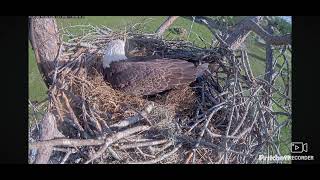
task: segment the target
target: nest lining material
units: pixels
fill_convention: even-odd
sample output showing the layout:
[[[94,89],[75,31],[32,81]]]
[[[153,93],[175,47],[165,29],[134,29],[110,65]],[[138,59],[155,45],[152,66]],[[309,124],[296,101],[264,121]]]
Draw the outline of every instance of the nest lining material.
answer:
[[[147,101],[146,98],[138,97],[129,95],[113,89],[107,81],[103,80],[101,58],[102,56],[101,51],[109,41],[119,38],[122,39],[126,34],[111,33],[105,36],[105,41],[98,40],[90,40],[90,46],[83,38],[81,43],[66,43],[66,50],[64,58],[74,58],[75,63],[70,67],[66,68],[60,72],[60,79],[62,79],[65,90],[71,92],[75,96],[83,98],[89,106],[100,112],[107,112],[112,115],[111,120],[117,121],[131,116],[134,114],[132,109],[140,111],[145,105]],[[175,47],[181,46],[184,48],[192,48],[189,43],[181,41],[175,42],[173,41],[167,43],[174,48],[166,47],[167,45],[161,40],[146,36],[133,34],[131,37],[125,37],[129,43],[128,56],[159,57],[167,57],[185,59],[196,63],[200,61],[195,57],[184,54],[186,53],[182,51],[180,55],[176,51],[180,51],[180,49]],[[193,109],[197,102],[197,98],[192,87],[188,86],[178,90],[174,90],[150,98],[159,105],[163,105],[176,112],[183,111],[187,112]],[[80,105],[78,101],[75,105],[79,109]],[[62,112],[64,112],[67,107],[62,107]],[[68,95],[65,96],[69,99]]]

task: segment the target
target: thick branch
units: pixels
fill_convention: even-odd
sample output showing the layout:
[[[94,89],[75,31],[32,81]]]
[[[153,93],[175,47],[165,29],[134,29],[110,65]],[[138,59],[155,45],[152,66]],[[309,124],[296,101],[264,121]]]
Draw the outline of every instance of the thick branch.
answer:
[[[30,143],[29,148],[31,149],[44,147],[63,146],[73,147],[78,146],[87,146],[100,145],[104,144],[105,141],[102,139],[76,139],[60,138],[62,139],[58,139],[46,140],[33,143]]]
[[[266,62],[265,75],[264,79],[270,84],[273,85],[271,81],[273,73],[273,66],[272,68],[273,62],[273,52],[271,44],[268,41],[266,44]],[[267,29],[269,33],[268,33],[269,35],[273,33],[273,30],[271,25],[269,25],[268,24]],[[269,94],[271,89],[270,87],[265,88],[267,89],[267,93]]]
[[[128,136],[137,132],[142,131],[149,129],[149,126],[140,126],[132,128],[122,131],[121,131],[105,139],[106,140],[100,139],[69,139],[65,138],[48,140],[41,141],[33,143],[30,143],[29,148],[32,149],[36,148],[40,148],[44,146],[67,146],[71,147],[80,146],[86,146],[101,145],[107,142],[108,144],[109,145],[118,140]]]
[[[249,17],[245,19],[241,22],[236,25],[233,31],[230,35],[225,41],[233,51],[239,48],[242,43],[243,43],[250,33],[251,32],[250,27],[251,22],[255,22],[258,23],[262,20],[262,16],[249,16]]]
[[[238,49],[252,31],[256,33],[258,35],[268,43],[272,45],[280,45],[291,44],[291,34],[287,34],[282,36],[271,35],[258,24],[263,20],[263,16],[249,16],[241,22],[236,25],[233,29],[234,29],[230,34],[230,36],[225,39],[220,39],[218,35],[218,39],[222,46],[226,46],[230,47],[230,49],[234,50]],[[228,31],[221,26],[219,26],[218,22],[215,21],[207,17],[203,16],[196,16],[198,17],[195,19],[195,23],[196,22],[206,25],[213,34],[217,37],[215,33],[214,29],[217,29],[224,32]]]
[[[171,26],[171,24],[180,16],[169,16],[161,25],[156,31],[156,33],[158,36],[162,36],[163,34],[166,30],[167,29]]]
[[[282,45],[291,44],[291,34],[287,34],[282,36],[279,36],[273,35],[269,33],[265,30],[258,24],[252,21],[251,22],[250,29],[257,34],[268,43],[272,45]]]

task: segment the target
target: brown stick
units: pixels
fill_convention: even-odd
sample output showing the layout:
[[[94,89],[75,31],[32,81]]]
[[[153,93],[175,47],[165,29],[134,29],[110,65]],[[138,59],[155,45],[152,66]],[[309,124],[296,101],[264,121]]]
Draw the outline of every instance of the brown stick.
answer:
[[[84,131],[84,130],[80,124],[79,121],[71,107],[69,101],[64,92],[62,92],[62,97],[64,98],[65,102],[66,105],[68,109],[70,114],[72,117],[74,123],[80,131]]]
[[[57,102],[59,101],[55,98],[55,96],[52,92],[49,94],[55,106],[57,113],[59,117],[58,120],[59,118],[60,122],[63,122],[64,121],[63,117],[62,112],[61,112],[59,107],[61,107],[61,103],[58,103],[61,101]]]

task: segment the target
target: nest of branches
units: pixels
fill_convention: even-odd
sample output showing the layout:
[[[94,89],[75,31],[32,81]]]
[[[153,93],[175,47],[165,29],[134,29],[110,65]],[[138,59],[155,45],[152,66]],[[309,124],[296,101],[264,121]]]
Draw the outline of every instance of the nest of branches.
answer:
[[[270,106],[270,89],[275,93],[280,93],[285,100],[289,98],[263,80],[254,77],[245,51],[233,52],[228,49],[216,47],[208,49],[196,47],[192,43],[185,41],[168,41],[151,34],[139,34],[128,32],[115,32],[107,28],[99,28],[90,26],[88,32],[79,36],[70,38],[63,43],[61,58],[52,75],[53,83],[48,90],[49,98],[48,112],[45,116],[42,125],[32,131],[33,142],[30,142],[30,154],[38,154],[34,157],[29,156],[31,163],[38,158],[47,158],[49,163],[109,163],[114,164],[127,163],[257,163],[258,155],[264,153],[267,147],[272,147],[274,152],[279,153],[279,145],[276,141],[282,127],[286,126],[287,120],[281,123],[277,121],[277,116]],[[182,90],[174,90],[151,97],[138,97],[129,95],[113,89],[103,78],[101,58],[104,47],[110,40],[127,38],[129,45],[129,56],[162,57],[183,59],[197,64],[202,63],[210,63],[209,70],[187,88]],[[291,113],[290,106],[284,107],[283,113]],[[62,30],[65,35],[70,36],[67,30]]]

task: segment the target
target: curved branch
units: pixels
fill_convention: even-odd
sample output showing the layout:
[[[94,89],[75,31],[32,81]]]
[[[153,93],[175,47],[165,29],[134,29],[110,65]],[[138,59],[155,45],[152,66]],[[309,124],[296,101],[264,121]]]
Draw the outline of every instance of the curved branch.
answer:
[[[258,35],[263,39],[267,42],[266,43],[273,45],[282,45],[291,44],[291,34],[287,34],[282,36],[272,35],[265,30],[258,24],[256,22],[250,21],[251,22],[250,29]]]
[[[291,34],[287,34],[282,36],[271,35],[258,24],[263,20],[263,16],[250,16],[246,18],[236,25],[228,38],[224,39],[219,39],[215,33],[216,32],[212,29],[224,30],[225,32],[225,29],[221,29],[222,27],[218,25],[219,24],[215,21],[209,18],[202,16],[198,16],[196,20],[196,22],[206,25],[210,31],[214,34],[221,44],[222,46],[226,46],[233,50],[237,50],[240,46],[245,40],[251,32],[255,32],[258,35],[268,43],[272,45],[280,45],[291,44]]]

